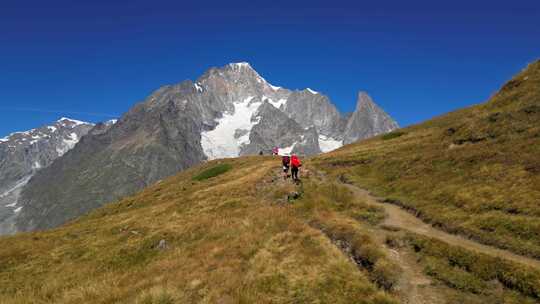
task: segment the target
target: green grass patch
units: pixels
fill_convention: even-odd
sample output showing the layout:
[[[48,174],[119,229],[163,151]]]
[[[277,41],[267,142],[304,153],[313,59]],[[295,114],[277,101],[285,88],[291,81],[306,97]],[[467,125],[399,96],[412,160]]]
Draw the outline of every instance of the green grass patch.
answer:
[[[194,182],[195,181],[201,181],[221,175],[232,169],[232,165],[228,164],[219,164],[215,166],[205,170],[193,177]]]
[[[384,140],[388,140],[400,137],[406,134],[407,133],[399,131],[396,131],[392,132],[385,134],[381,137]]]

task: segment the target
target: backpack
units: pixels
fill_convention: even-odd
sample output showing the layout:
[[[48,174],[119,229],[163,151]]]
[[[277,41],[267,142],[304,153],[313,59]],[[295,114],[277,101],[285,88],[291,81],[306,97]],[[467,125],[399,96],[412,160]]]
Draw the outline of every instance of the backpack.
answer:
[[[282,158],[282,162],[283,166],[287,166],[288,168],[290,160],[289,156],[283,156]]]

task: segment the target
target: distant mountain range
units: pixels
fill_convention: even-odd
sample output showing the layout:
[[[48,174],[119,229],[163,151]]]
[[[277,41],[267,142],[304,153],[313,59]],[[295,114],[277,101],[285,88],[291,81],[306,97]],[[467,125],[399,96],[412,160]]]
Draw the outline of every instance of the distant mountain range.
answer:
[[[175,85],[163,86],[126,113],[117,123],[97,126],[65,119],[58,122],[68,124],[68,130],[60,129],[60,125],[41,128],[49,149],[35,150],[36,157],[25,157],[25,149],[12,150],[17,133],[0,143],[0,172],[15,172],[0,180],[0,190],[7,194],[0,202],[0,208],[15,210],[0,218],[0,233],[51,228],[123,196],[131,194],[163,178],[207,160],[260,153],[269,154],[273,147],[279,147],[281,153],[295,153],[311,155],[336,149],[345,144],[398,129],[397,123],[375,104],[366,93],[359,93],[355,111],[348,115],[341,114],[327,96],[308,88],[299,92],[271,85],[247,63],[232,63],[220,68],[211,68],[195,82],[188,80]],[[53,127],[63,134],[58,141],[49,134]],[[17,141],[30,143],[33,138]]]
[[[62,118],[50,125],[27,131],[13,133],[6,137],[0,139],[0,231],[9,231],[14,228],[9,226],[13,224],[9,219],[13,218],[22,208],[17,202],[20,192],[34,174],[40,169],[48,166],[56,159],[64,154],[69,150],[72,149],[82,136],[87,134],[95,125],[67,118]]]

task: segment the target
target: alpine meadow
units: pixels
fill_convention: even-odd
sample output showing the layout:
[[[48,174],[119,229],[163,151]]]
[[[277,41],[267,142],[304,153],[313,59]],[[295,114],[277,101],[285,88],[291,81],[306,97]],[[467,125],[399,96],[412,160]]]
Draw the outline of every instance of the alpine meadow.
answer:
[[[0,16],[0,304],[540,304],[540,0],[506,1],[428,1],[424,0],[342,1],[305,0],[109,1],[2,1]]]
[[[441,303],[538,303],[540,296],[540,233],[538,201],[540,197],[539,155],[540,141],[540,64],[537,60],[509,81],[486,103],[453,112],[420,124],[345,146],[335,151],[306,159],[302,184],[295,184],[283,179],[275,156],[250,156],[210,161],[158,182],[139,193],[102,207],[63,226],[46,231],[17,234],[0,239],[0,291],[4,303],[278,303]]]

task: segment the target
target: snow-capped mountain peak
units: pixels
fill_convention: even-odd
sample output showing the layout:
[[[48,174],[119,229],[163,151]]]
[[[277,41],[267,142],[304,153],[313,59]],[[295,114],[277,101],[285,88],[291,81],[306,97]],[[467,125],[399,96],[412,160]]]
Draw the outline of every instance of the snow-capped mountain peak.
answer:
[[[16,228],[22,231],[54,227],[102,205],[139,190],[161,179],[209,159],[258,154],[268,154],[277,146],[279,153],[296,153],[302,155],[311,155],[332,150],[351,140],[355,140],[371,136],[380,130],[387,130],[391,122],[372,106],[362,107],[352,115],[342,115],[332,103],[328,97],[313,90],[290,90],[271,85],[248,64],[241,62],[210,69],[195,81],[187,80],[178,84],[163,86],[151,94],[143,103],[139,103],[122,116],[122,121],[109,128],[100,123],[65,156],[58,158],[52,166],[42,163],[29,162],[30,168],[42,166],[24,187],[17,208]],[[54,134],[64,142],[74,142],[82,136],[72,136],[72,129],[66,126],[74,123],[63,119],[56,127]],[[377,115],[374,119],[369,118],[370,114]]]
[[[355,126],[368,127],[360,124],[349,124],[348,134],[350,138],[345,138],[345,128],[347,124],[345,119],[331,102],[328,97],[310,88],[299,91],[293,91],[270,84],[247,62],[229,63],[224,67],[211,69],[196,81],[193,85],[198,92],[212,93],[214,111],[218,112],[217,116],[209,117],[208,124],[212,128],[201,131],[201,143],[204,153],[208,159],[227,157],[235,157],[245,154],[252,154],[271,150],[273,145],[285,148],[291,147],[292,151],[311,154],[321,152],[327,152],[338,148],[353,139],[362,138],[354,132]],[[264,121],[275,120],[266,126],[274,132],[267,132],[259,127],[252,133],[253,128],[261,122],[253,119],[256,112]],[[297,123],[294,127],[284,120],[276,118],[284,114],[292,123]],[[278,111],[273,111],[267,108],[259,109],[266,102]],[[287,137],[283,137],[287,132],[292,133]],[[370,132],[360,133],[369,136]],[[295,131],[285,130],[292,127]],[[244,102],[248,99],[253,102]],[[267,133],[261,136],[260,132]],[[379,123],[373,119],[374,124]]]
[[[69,126],[67,127],[73,128],[77,126],[84,125],[95,125],[92,123],[90,123],[78,120],[65,117],[63,117],[58,120],[57,119],[57,124],[60,124],[64,126]]]
[[[310,93],[315,95],[320,93],[316,92],[318,91],[313,90],[310,88],[306,88],[306,90],[310,92]]]
[[[230,63],[229,66],[234,68],[236,69],[247,68],[252,69],[251,65],[247,62],[237,62],[235,63]]]

